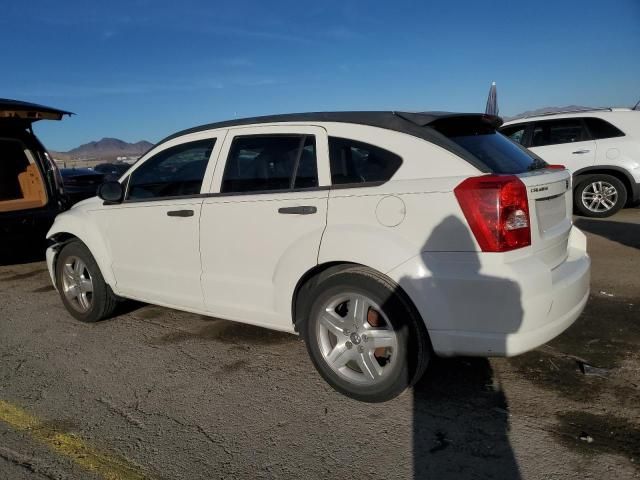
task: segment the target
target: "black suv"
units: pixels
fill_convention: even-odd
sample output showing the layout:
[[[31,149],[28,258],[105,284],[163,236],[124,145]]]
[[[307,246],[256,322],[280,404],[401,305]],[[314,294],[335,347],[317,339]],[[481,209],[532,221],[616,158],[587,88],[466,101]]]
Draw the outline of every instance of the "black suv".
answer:
[[[57,214],[67,208],[68,201],[64,192],[61,175],[55,163],[33,132],[32,123],[41,120],[60,120],[70,112],[16,100],[0,99],[0,249],[6,253],[5,247],[43,244],[46,232]]]

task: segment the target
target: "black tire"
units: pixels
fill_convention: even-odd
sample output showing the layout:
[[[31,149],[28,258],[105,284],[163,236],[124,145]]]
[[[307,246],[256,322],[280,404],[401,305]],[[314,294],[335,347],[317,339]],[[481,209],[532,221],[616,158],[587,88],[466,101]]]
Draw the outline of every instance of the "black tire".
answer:
[[[613,215],[625,206],[628,197],[627,190],[623,182],[614,176],[606,174],[594,174],[581,176],[576,179],[576,183],[573,194],[575,209],[577,214],[587,217],[596,218],[605,218]],[[616,193],[616,200],[614,205],[607,210],[601,212],[590,210],[586,204],[582,201],[583,193],[595,182],[605,182],[615,189]]]
[[[311,360],[320,374],[335,390],[360,401],[375,403],[392,399],[417,382],[425,371],[431,356],[431,347],[425,325],[411,302],[395,283],[383,275],[368,268],[359,266],[353,266],[338,270],[323,276],[309,294],[313,300],[307,313],[300,316],[300,329],[306,344]],[[387,318],[397,338],[398,351],[391,353],[396,355],[392,369],[382,382],[374,385],[359,385],[346,379],[331,368],[323,356],[318,335],[319,315],[329,299],[346,291],[365,295],[381,307],[382,312]]]
[[[110,287],[106,283],[94,258],[85,244],[78,240],[73,240],[66,244],[59,253],[56,260],[56,284],[63,303],[68,312],[75,318],[80,321],[90,323],[99,321],[110,317],[118,303],[118,299],[113,293]],[[87,270],[90,275],[93,286],[93,290],[91,294],[90,305],[86,311],[80,311],[73,301],[67,298],[64,292],[63,279],[63,270],[66,262],[74,257],[80,259],[85,265]]]

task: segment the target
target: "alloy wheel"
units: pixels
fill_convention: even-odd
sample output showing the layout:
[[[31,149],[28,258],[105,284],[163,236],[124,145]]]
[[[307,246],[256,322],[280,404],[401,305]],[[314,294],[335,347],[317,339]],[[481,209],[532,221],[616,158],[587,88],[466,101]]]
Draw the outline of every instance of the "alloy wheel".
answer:
[[[330,297],[321,310],[320,317],[317,322],[317,337],[322,357],[330,368],[340,376],[351,382],[363,385],[375,385],[387,378],[394,366],[395,357],[398,353],[398,338],[389,320],[380,307],[373,300],[362,294],[351,292]]]
[[[611,184],[605,181],[594,181],[586,186],[582,191],[581,198],[583,204],[590,212],[601,213],[606,212],[612,209],[616,204],[618,200],[618,193],[616,188]]]
[[[91,307],[93,298],[93,281],[90,273],[84,261],[76,256],[70,256],[64,262],[62,274],[62,289],[65,296],[71,306],[79,312],[84,313],[88,311]]]

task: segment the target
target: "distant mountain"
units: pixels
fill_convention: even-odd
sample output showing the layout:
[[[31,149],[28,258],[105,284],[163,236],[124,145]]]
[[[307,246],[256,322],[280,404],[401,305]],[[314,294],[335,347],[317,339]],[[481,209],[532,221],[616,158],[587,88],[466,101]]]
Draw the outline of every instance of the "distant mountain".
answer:
[[[87,143],[66,152],[52,152],[54,158],[77,160],[113,160],[118,157],[135,156],[140,156],[154,145],[147,141],[141,141],[134,143],[130,143],[114,138],[104,138],[100,140]]]
[[[569,106],[557,107],[544,107],[533,110],[523,112],[519,114],[509,117],[505,116],[502,118],[506,121],[524,117],[531,117],[537,115],[564,111],[581,110],[587,110],[595,107],[580,106],[576,105],[567,105]]]

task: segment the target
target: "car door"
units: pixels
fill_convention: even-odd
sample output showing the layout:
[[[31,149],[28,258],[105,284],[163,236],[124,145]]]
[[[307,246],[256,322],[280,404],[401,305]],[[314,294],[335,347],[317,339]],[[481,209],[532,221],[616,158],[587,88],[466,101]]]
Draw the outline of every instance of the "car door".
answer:
[[[202,199],[200,194],[203,182],[210,183],[214,162],[220,149],[222,137],[204,136],[206,137],[171,141],[140,163],[131,173],[126,181],[125,199],[121,204],[106,206],[99,211],[101,217],[98,221],[110,253],[117,292],[124,296],[158,304],[202,311],[203,307],[200,279],[201,269],[199,243],[199,223]]]
[[[581,118],[567,118],[541,121],[535,122],[532,129],[529,149],[538,155],[550,164],[560,164],[566,166],[570,171],[574,172],[584,167],[594,164],[596,156],[596,142],[592,140]]]
[[[291,300],[295,286],[304,273],[317,264],[319,246],[326,223],[329,183],[327,132],[321,127],[288,125],[230,128],[214,176],[212,194],[203,201],[201,223],[202,285],[206,309],[213,314],[226,318],[283,330],[291,330]]]

